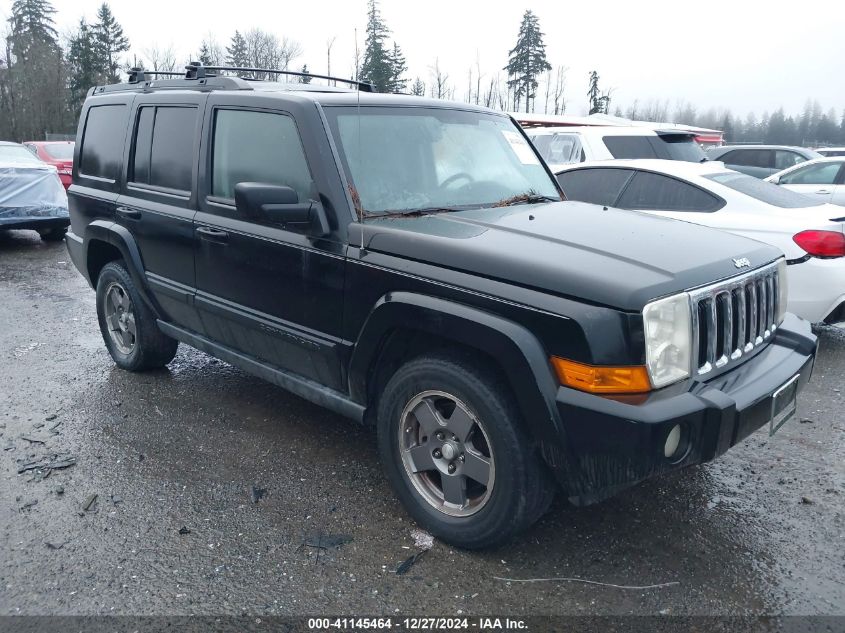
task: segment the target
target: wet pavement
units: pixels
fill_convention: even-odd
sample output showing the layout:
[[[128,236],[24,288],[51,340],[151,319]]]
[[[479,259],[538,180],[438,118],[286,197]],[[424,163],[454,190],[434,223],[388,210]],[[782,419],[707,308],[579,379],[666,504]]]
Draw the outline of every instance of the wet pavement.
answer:
[[[800,401],[797,415],[771,439],[763,429],[715,462],[643,484],[599,505],[574,509],[558,498],[549,514],[515,542],[497,550],[478,553],[461,552],[439,542],[403,576],[393,573],[414,551],[413,526],[381,474],[373,433],[184,345],[167,370],[135,375],[116,369],[103,346],[95,316],[94,293],[75,270],[62,244],[43,244],[33,232],[0,234],[0,614],[442,614],[845,614],[845,330],[820,328],[821,349],[812,381]],[[510,583],[496,578],[544,578],[573,577],[626,586],[677,583],[653,589],[635,590],[569,582]],[[45,459],[54,469],[31,467]]]

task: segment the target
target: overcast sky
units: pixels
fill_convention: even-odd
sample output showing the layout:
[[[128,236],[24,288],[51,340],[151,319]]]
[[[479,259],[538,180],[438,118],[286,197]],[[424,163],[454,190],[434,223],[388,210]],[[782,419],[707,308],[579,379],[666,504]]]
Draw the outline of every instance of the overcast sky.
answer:
[[[811,3],[782,3],[769,0],[709,0],[705,2],[590,0],[529,0],[502,2],[471,0],[381,0],[382,16],[407,57],[410,79],[419,76],[429,84],[429,68],[438,57],[460,97],[466,92],[468,68],[479,58],[486,77],[501,71],[514,44],[523,12],[529,8],[539,16],[551,65],[567,65],[567,112],[581,115],[585,109],[588,74],[594,68],[600,73],[602,89],[613,88],[613,107],[651,99],[688,100],[699,108],[728,107],[737,113],[772,111],[782,105],[788,113],[800,113],[807,98],[817,99],[825,111],[834,106],[840,117],[845,106],[845,0],[817,0]],[[109,3],[138,54],[154,44],[174,47],[181,59],[193,56],[208,33],[225,45],[234,31],[257,27],[300,41],[305,52],[295,65],[306,63],[312,72],[326,72],[326,39],[337,37],[332,50],[333,74],[351,75],[355,28],[362,43],[366,16],[366,0],[259,1],[113,0]],[[82,15],[92,22],[100,0],[53,0],[60,33],[71,32]],[[9,0],[0,0],[7,15],[11,7]]]

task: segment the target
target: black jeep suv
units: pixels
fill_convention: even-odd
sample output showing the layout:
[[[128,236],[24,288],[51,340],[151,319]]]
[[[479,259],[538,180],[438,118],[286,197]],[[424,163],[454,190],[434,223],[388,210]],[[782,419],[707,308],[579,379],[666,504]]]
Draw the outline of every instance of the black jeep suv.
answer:
[[[302,84],[250,81],[190,65],[185,79],[151,80],[136,72],[127,84],[93,88],[81,113],[70,197],[71,230],[66,239],[74,263],[97,291],[97,314],[105,343],[118,366],[133,371],[162,367],[173,358],[179,341],[191,345],[361,423],[375,425],[381,459],[397,495],[417,522],[451,544],[472,548],[496,545],[541,517],[559,487],[575,505],[592,503],[652,476],[713,459],[765,424],[774,432],[794,411],[796,395],[810,377],[817,343],[807,323],[786,312],[786,279],[783,255],[768,245],[683,222],[563,200],[557,183],[515,122],[507,115],[471,105]]]

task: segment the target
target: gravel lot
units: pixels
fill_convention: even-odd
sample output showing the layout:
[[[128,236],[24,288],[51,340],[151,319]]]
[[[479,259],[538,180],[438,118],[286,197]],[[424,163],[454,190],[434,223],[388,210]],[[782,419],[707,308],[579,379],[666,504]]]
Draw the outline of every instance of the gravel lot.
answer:
[[[141,375],[116,370],[104,348],[96,322],[93,293],[72,265],[63,244],[43,244],[33,232],[0,233],[0,547],[0,614],[234,614],[577,614],[845,614],[845,330],[823,327],[814,378],[800,400],[798,413],[773,439],[763,429],[715,462],[639,486],[597,506],[573,509],[560,498],[540,524],[504,549],[480,553],[457,551],[439,542],[403,576],[393,571],[414,552],[413,526],[382,477],[372,433],[228,365],[184,346],[167,370]],[[510,583],[496,578],[542,578],[566,576],[622,585],[676,584],[646,591],[569,582]],[[42,459],[53,460],[53,471],[17,471]]]

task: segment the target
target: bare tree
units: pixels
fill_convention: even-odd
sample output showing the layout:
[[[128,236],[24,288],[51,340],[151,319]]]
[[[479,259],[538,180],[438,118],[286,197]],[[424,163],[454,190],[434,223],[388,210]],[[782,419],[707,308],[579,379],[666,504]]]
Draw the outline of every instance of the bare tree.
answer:
[[[277,35],[255,28],[243,34],[247,49],[246,54],[248,64],[254,68],[263,68],[279,70],[288,70],[292,62],[302,54],[302,47],[300,43],[284,36],[280,41]],[[279,76],[271,73],[255,72],[253,78],[277,80]]]
[[[558,115],[566,113],[565,88],[565,83],[567,67],[565,66],[558,66],[555,72],[555,84],[553,98],[554,114]]]
[[[438,99],[448,99],[451,91],[448,83],[449,75],[441,70],[439,63],[439,58],[436,58],[434,65],[429,67],[430,73],[432,79],[431,92],[431,96]]]
[[[150,47],[143,49],[144,66],[154,71],[174,72],[177,67],[176,55],[172,43],[163,48],[157,43],[153,43]]]
[[[326,40],[327,60],[327,70],[326,74],[331,76],[331,52],[332,48],[337,36],[334,36]]]

